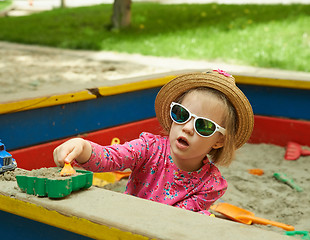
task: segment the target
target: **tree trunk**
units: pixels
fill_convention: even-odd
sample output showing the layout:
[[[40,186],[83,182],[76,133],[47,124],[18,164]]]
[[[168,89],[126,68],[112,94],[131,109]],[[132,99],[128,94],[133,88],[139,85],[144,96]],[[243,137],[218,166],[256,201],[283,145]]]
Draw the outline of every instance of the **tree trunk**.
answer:
[[[65,8],[66,7],[65,4],[65,0],[61,0],[61,8]]]
[[[131,0],[114,0],[113,11],[112,20],[112,24],[113,28],[117,28],[118,29],[122,28],[127,27],[130,25],[131,21]]]

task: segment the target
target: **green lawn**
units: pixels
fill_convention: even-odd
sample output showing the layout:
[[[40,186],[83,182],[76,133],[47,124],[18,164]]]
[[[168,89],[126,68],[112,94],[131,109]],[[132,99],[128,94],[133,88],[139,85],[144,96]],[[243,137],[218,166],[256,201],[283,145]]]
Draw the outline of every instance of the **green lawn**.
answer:
[[[209,4],[201,5],[197,4],[187,5],[162,5],[154,3],[132,3],[132,26],[126,30],[116,31],[109,31],[106,26],[110,23],[112,11],[112,4],[69,9],[56,9],[51,11],[23,17],[7,18],[0,18],[0,40],[31,44],[47,45],[61,48],[107,50],[158,56],[177,57],[189,59],[217,60],[232,63],[294,70],[310,72],[310,5],[227,5]]]
[[[13,0],[7,0],[3,1],[0,1],[0,11],[6,8],[10,5],[11,5],[12,1]]]

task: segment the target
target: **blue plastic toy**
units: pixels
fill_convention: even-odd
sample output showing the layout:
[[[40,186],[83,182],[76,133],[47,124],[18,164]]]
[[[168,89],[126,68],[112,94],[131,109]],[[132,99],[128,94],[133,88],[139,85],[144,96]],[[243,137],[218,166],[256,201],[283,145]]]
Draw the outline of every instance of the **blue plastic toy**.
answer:
[[[5,172],[8,171],[14,170],[17,166],[15,159],[13,159],[11,154],[6,151],[6,148],[4,144],[3,144],[0,139],[0,174]]]

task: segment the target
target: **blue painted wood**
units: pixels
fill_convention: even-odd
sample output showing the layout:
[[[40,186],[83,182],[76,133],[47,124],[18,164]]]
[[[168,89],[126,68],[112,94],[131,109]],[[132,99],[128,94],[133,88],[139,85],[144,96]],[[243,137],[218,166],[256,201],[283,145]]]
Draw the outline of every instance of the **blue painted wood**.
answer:
[[[240,83],[239,87],[245,94],[248,98],[252,106],[253,110],[256,115],[280,117],[295,119],[310,120],[310,90],[301,89],[283,88],[275,87],[271,87],[252,85],[241,85]]]
[[[34,240],[43,240],[41,239],[48,240],[62,239],[71,240],[88,240],[93,239],[84,236],[55,227],[35,221],[9,213],[0,210],[0,225],[1,239],[10,240],[27,240],[25,239]]]
[[[0,115],[0,137],[5,144],[8,150],[20,148],[80,134],[136,121],[150,118],[155,116],[154,104],[154,100],[159,88],[154,88],[141,91],[132,92],[89,100],[62,105],[36,109],[8,114]]]
[[[77,135],[123,124],[150,118],[155,116],[154,105],[155,98],[160,88],[148,89],[99,98],[95,99],[56,106],[0,115],[0,138],[6,145],[8,150],[16,149]],[[255,114],[260,115],[310,120],[310,109],[308,105],[310,102],[310,90],[296,89],[239,84],[237,84],[249,99]]]

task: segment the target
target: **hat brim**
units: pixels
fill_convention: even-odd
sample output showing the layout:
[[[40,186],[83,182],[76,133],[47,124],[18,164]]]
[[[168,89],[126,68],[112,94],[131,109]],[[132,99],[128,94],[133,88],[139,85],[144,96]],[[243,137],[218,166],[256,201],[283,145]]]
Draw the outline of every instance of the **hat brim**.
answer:
[[[170,104],[181,96],[186,91],[199,87],[206,87],[215,89],[223,93],[231,103],[235,109],[237,116],[237,132],[235,138],[235,147],[240,148],[243,144],[247,142],[251,135],[254,124],[254,117],[252,108],[248,100],[241,90],[235,85],[234,78],[225,76],[216,72],[209,72],[205,73],[193,73],[181,75],[175,78],[163,86],[157,95],[155,102],[155,110],[157,118],[163,128],[168,132],[170,131],[172,121],[170,117]]]

